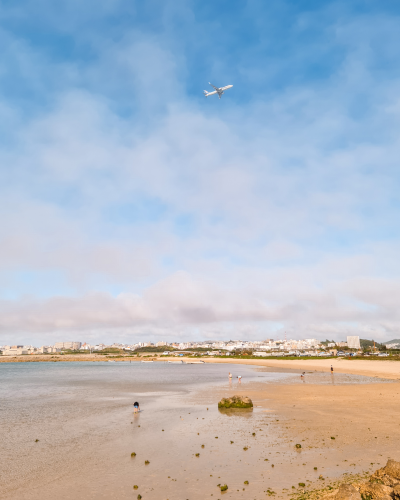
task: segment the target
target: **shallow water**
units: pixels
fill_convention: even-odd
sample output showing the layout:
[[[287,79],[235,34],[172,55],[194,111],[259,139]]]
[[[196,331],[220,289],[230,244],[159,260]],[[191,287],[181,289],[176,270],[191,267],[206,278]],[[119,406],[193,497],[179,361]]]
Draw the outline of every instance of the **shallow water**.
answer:
[[[49,362],[45,363],[0,363],[0,421],[2,451],[0,461],[2,498],[35,499],[58,499],[132,498],[134,484],[140,485],[137,492],[149,498],[201,498],[220,495],[217,484],[229,483],[228,499],[233,491],[244,496],[243,483],[247,479],[259,493],[266,490],[272,467],[267,459],[273,450],[289,454],[286,460],[295,460],[296,456],[279,442],[279,430],[271,428],[273,416],[255,407],[251,413],[219,412],[213,394],[222,389],[231,395],[239,385],[235,377],[230,385],[227,372],[242,376],[241,390],[254,383],[300,383],[299,374],[267,370],[254,366],[223,364],[179,365],[164,363]],[[277,464],[270,486],[275,487],[281,481],[295,481],[295,469],[292,477]],[[371,378],[336,374],[334,383],[363,383],[377,381]],[[304,383],[332,383],[330,374],[307,373]],[[132,413],[132,402],[139,400],[143,412],[137,415]],[[136,457],[129,456],[134,450]]]

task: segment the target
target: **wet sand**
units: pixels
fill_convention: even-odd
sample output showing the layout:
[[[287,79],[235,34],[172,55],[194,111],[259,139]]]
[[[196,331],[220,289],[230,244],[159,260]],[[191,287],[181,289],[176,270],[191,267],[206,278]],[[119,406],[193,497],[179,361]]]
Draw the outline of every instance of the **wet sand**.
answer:
[[[301,490],[298,483],[306,483],[306,489],[323,487],[347,475],[362,475],[384,465],[389,457],[399,460],[398,442],[400,435],[399,382],[353,383],[355,378],[342,385],[343,377],[307,370],[304,381],[292,373],[278,383],[247,382],[245,375],[241,384],[235,381],[217,387],[211,386],[182,395],[170,396],[151,411],[150,405],[138,416],[125,409],[122,398],[120,414],[114,414],[110,421],[106,420],[93,438],[96,445],[86,450],[77,443],[68,452],[77,457],[75,466],[62,473],[62,448],[60,469],[57,474],[14,492],[10,491],[4,498],[29,500],[57,498],[63,499],[134,498],[141,493],[143,500],[180,498],[194,500],[208,497],[223,498],[217,484],[228,484],[224,498],[263,498],[267,495],[285,498]],[[248,395],[253,399],[254,411],[221,412],[216,408],[219,398],[234,394]],[[240,367],[231,364],[226,370],[239,375]],[[259,367],[259,371],[272,371],[267,367]],[[197,366],[199,377],[204,366]],[[296,449],[295,444],[301,444],[301,449]],[[131,458],[132,450],[137,455]],[[186,367],[174,366],[178,370]]]
[[[286,496],[300,482],[306,483],[308,489],[321,488],[354,474],[361,476],[384,465],[389,457],[400,461],[400,454],[398,443],[400,436],[400,411],[399,404],[400,382],[357,385],[332,385],[320,385],[315,382],[315,376],[306,373],[305,381],[297,384],[250,384],[247,388],[236,386],[233,392],[251,397],[256,408],[265,414],[264,424],[258,429],[254,426],[257,440],[267,433],[276,437],[276,442],[268,446],[267,457],[276,465],[267,475],[268,482],[279,496]],[[259,467],[259,474],[263,471],[265,476],[265,467]],[[314,383],[309,383],[308,379],[314,377]],[[300,444],[302,449],[296,449],[295,444]],[[222,390],[217,396],[224,395]]]
[[[216,359],[205,358],[204,362],[242,364],[264,366],[278,369],[315,370],[321,372],[329,372],[332,364],[334,372],[354,374],[391,379],[400,379],[400,361],[391,361],[387,359],[379,360],[358,360],[341,358],[325,359],[301,359],[295,360],[265,359],[232,359],[214,358]]]

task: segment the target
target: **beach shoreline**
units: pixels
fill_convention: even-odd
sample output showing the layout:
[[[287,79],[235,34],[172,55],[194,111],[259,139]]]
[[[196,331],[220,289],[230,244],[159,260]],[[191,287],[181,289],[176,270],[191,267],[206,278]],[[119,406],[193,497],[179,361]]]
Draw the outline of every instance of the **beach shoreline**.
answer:
[[[311,370],[319,372],[329,372],[332,365],[334,372],[368,376],[396,380],[400,380],[400,362],[387,360],[356,360],[349,358],[311,359],[298,359],[294,360],[276,359],[255,359],[221,358],[200,358],[206,363],[218,363],[259,366],[277,369],[298,370]],[[39,362],[105,362],[109,361],[122,362],[139,362],[144,361],[143,356],[151,356],[151,353],[143,353],[141,357],[133,356],[128,356],[118,357],[93,354],[61,355],[48,355],[4,356],[0,357],[0,363]],[[193,361],[193,358],[185,357],[181,357],[177,358],[173,356],[159,357],[155,357],[150,358],[155,362],[163,362],[180,360],[185,362]]]
[[[69,372],[61,386],[66,392],[66,398],[55,402],[52,397],[44,403],[44,408],[59,409],[71,399],[72,380],[78,380],[77,392],[79,396],[82,379],[78,374],[72,379],[75,368],[107,376],[98,380],[99,395],[84,391],[74,406],[73,414],[89,403],[88,397],[95,398],[95,416],[70,424],[70,429],[82,429],[91,442],[78,440],[79,448],[69,440],[60,442],[60,462],[53,481],[40,480],[32,490],[32,482],[3,497],[12,500],[45,500],[56,497],[67,500],[71,491],[79,491],[81,499],[109,498],[118,484],[119,498],[131,498],[132,484],[139,484],[138,492],[150,500],[160,500],[161,491],[168,492],[166,498],[174,498],[178,493],[194,500],[218,493],[217,483],[229,484],[229,489],[224,498],[258,498],[267,491],[274,491],[279,499],[300,492],[299,484],[305,482],[307,490],[326,487],[334,482],[368,473],[385,464],[388,458],[399,459],[397,442],[400,432],[398,400],[400,385],[398,381],[380,380],[361,381],[359,376],[326,373],[326,362],[317,370],[287,362],[281,361],[278,367],[267,366],[272,360],[207,359],[206,365],[130,364],[105,363],[100,366],[60,363],[52,366],[47,363],[26,368],[57,374],[58,369]],[[213,365],[226,378],[222,383],[209,378],[209,383],[178,393],[175,388],[169,393],[160,393],[159,376],[153,388],[138,396],[132,390],[133,374],[142,370],[157,373],[164,369],[172,377],[181,374],[185,381],[191,372],[198,381]],[[49,429],[46,423],[45,434],[30,429],[32,441],[17,458],[28,463],[39,463],[53,447],[53,440],[48,437]],[[219,411],[217,404],[220,398],[235,395],[249,396],[255,405],[251,413],[229,415]],[[138,398],[146,411],[134,417],[130,410],[132,402]],[[65,467],[69,447],[75,456],[70,469]],[[43,469],[44,477],[50,477],[51,464]],[[296,372],[304,369],[306,373],[304,379]],[[14,372],[22,373],[21,367],[14,366]],[[249,373],[250,366],[255,369],[255,376]],[[113,372],[116,385],[110,385]],[[233,375],[233,381],[228,380],[229,370]],[[135,460],[130,457],[133,451],[137,453]],[[237,375],[244,376],[240,384]],[[13,456],[13,445],[8,452]],[[143,464],[147,458],[151,465]],[[275,379],[274,372],[281,372]]]

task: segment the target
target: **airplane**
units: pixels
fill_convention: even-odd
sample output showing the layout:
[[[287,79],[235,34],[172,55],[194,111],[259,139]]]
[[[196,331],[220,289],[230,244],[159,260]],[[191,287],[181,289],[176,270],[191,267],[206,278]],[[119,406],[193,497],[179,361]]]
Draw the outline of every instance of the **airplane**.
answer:
[[[228,89],[233,87],[233,85],[231,85],[225,86],[220,88],[216,87],[209,82],[209,83],[215,90],[211,92],[207,92],[206,90],[203,91],[206,98],[207,97],[215,94],[219,94],[218,95],[220,99],[223,93],[224,95],[224,91]]]

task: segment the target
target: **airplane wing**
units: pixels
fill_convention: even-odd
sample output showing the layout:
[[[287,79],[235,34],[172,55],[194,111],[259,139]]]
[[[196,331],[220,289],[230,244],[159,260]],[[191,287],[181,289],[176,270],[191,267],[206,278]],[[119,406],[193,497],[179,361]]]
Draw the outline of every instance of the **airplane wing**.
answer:
[[[217,92],[218,88],[213,85],[209,82],[209,83]]]

